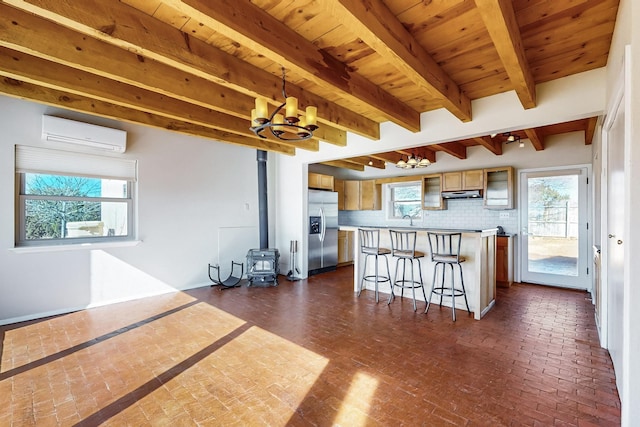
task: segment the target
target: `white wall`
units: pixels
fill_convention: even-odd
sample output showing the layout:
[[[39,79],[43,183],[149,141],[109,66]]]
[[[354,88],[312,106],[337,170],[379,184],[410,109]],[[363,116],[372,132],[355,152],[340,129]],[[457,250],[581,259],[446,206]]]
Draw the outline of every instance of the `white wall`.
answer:
[[[625,235],[623,239],[625,247],[624,280],[625,303],[623,315],[624,331],[623,359],[622,398],[622,426],[635,425],[640,417],[640,326],[640,312],[637,308],[640,303],[640,288],[637,282],[640,272],[640,265],[637,261],[640,250],[640,223],[637,219],[637,214],[640,210],[640,193],[635,186],[640,180],[640,114],[640,85],[637,80],[640,75],[640,28],[637,24],[640,20],[640,3],[635,0],[621,0],[607,68],[607,87],[608,99],[611,99],[622,68],[625,46],[631,45],[631,84],[627,91],[631,107],[625,112],[631,142],[625,151],[625,183],[627,190],[625,205]],[[606,235],[606,224],[602,224],[602,233]],[[607,246],[603,238],[602,244],[603,249]]]
[[[0,96],[0,213],[0,324],[14,322],[96,305],[209,284],[207,273],[207,263],[221,263],[223,276],[229,272],[231,259],[242,262],[248,249],[259,246],[258,229],[257,167],[255,150],[200,139],[140,126],[87,116],[47,106]],[[138,159],[138,236],[141,241],[137,246],[22,253],[14,250],[14,144],[41,145],[41,117],[43,113],[128,130],[128,150],[122,157]],[[245,162],[237,166],[235,159]]]

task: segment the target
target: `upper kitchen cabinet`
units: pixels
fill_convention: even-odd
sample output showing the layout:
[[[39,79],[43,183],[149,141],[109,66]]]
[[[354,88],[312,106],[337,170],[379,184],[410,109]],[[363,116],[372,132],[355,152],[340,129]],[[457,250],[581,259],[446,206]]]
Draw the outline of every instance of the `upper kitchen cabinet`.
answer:
[[[381,184],[376,184],[374,180],[365,180],[360,182],[360,210],[381,210],[382,206],[381,199]]]
[[[343,180],[335,179],[334,182],[334,191],[338,193],[338,210],[344,210],[345,208],[345,197],[344,182]]]
[[[477,170],[460,171],[452,172],[447,172],[442,174],[442,191],[480,190],[483,189],[484,176],[483,169]]]
[[[442,198],[441,194],[443,190],[442,185],[442,174],[432,174],[423,176],[422,189],[422,206],[424,210],[441,210],[446,209],[446,201]]]
[[[344,197],[343,210],[379,210],[382,208],[381,197],[381,184],[376,184],[374,180],[346,180],[343,181],[344,193]]]
[[[360,210],[360,181],[354,180],[344,180],[344,210]]]
[[[514,205],[513,188],[513,167],[500,167],[494,168],[484,169],[484,207],[487,209],[513,209]]]
[[[334,191],[334,178],[333,176],[315,173],[309,172],[308,175],[308,188],[316,189]]]

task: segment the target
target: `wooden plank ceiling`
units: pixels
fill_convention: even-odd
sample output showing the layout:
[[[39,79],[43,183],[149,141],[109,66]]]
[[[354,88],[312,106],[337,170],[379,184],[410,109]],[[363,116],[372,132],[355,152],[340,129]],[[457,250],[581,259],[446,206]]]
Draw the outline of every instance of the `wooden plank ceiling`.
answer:
[[[420,113],[443,108],[463,122],[474,120],[470,101],[513,89],[525,109],[536,107],[535,84],[606,66],[619,0],[373,0],[365,2],[358,0],[128,0],[115,1],[87,0],[72,2],[44,0],[1,0],[0,7],[0,93],[81,112],[291,155],[299,149],[318,150],[318,140],[345,146],[347,131],[378,140],[380,123],[390,121],[413,132],[421,130]],[[310,104],[318,107],[319,128],[312,139],[301,142],[285,142],[272,137],[260,139],[249,130],[250,113],[256,96],[265,96],[273,108],[282,102],[282,68],[286,69],[286,92],[298,98],[301,111]],[[365,166],[381,167],[411,153],[435,161],[437,151],[463,159],[469,146],[479,145],[500,156],[506,135],[488,136],[338,161],[333,164],[358,169]],[[589,144],[596,118],[512,132],[542,150],[547,135],[584,129]]]

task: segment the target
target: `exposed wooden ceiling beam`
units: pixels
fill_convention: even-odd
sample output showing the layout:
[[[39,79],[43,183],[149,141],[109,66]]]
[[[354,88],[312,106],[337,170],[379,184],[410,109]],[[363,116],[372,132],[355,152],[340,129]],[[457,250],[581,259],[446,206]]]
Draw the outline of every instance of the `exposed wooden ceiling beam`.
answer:
[[[439,144],[429,145],[429,147],[438,151],[442,151],[455,157],[459,159],[466,159],[467,155],[465,146],[459,143],[455,142],[450,142],[444,143]]]
[[[487,136],[483,136],[481,137],[477,137],[473,138],[473,140],[487,149],[496,155],[503,155],[503,149],[502,144],[498,141],[494,141],[491,137]]]
[[[536,98],[535,81],[526,57],[520,31],[513,7],[512,0],[475,0],[477,7],[513,86],[524,108],[528,109],[536,106]]]
[[[188,135],[201,137],[227,143],[290,155],[295,155],[295,148],[279,143],[247,137],[190,123],[155,115],[72,93],[56,90],[9,78],[4,76],[0,81],[0,93],[13,97],[32,101],[65,109],[121,121],[138,124]]]
[[[396,164],[403,156],[401,153],[397,152],[386,152],[384,153],[380,153],[372,154],[369,156],[389,163],[391,163]]]
[[[597,117],[593,117],[588,119],[587,120],[587,125],[585,131],[585,144],[587,145],[591,145],[592,143],[596,128],[597,121]]]
[[[139,55],[138,59],[149,58],[220,85],[225,86],[252,98],[259,95],[271,100],[275,105],[282,101],[280,79],[265,71],[194,38],[158,20],[120,2],[104,2],[96,0],[87,0],[70,5],[64,2],[49,2],[45,0],[9,0],[4,2],[72,29]],[[318,121],[344,131],[348,130],[372,139],[379,139],[379,124],[352,111],[302,89],[298,86],[288,83],[287,90],[290,95],[298,97],[301,106],[314,105],[318,107]],[[153,36],[159,34],[163,37]],[[5,10],[0,15],[4,16]]]
[[[359,164],[342,160],[337,160],[333,161],[329,161],[321,162],[321,164],[322,164],[339,168],[352,169],[350,170],[360,171],[364,171],[365,168],[364,165]]]
[[[537,129],[525,129],[524,131],[527,137],[531,142],[534,148],[538,151],[544,150],[544,138]]]
[[[360,38],[391,64],[398,69],[417,86],[422,88],[430,94],[441,99],[444,107],[461,120],[466,122],[471,120],[471,103],[469,98],[465,95],[451,78],[413,37],[381,0],[373,0],[366,3],[360,0],[323,0],[322,3],[336,20],[352,30]]]
[[[344,97],[358,103],[366,103],[384,117],[409,130],[415,132],[420,131],[420,116],[418,112],[353,71],[345,64],[318,49],[315,45],[255,5],[248,2],[239,2],[235,0],[217,0],[214,4],[196,0],[166,0],[165,3],[207,25],[222,34],[288,68],[292,69],[302,77],[328,90],[337,91]]]
[[[216,112],[209,109],[165,96],[117,81],[101,77],[6,48],[0,46],[0,75],[41,86],[107,102],[152,114],[163,116],[168,118],[218,130],[217,136],[232,134],[253,139],[258,139],[248,128],[246,120]],[[294,146],[317,151],[317,141],[308,140]],[[217,125],[211,124],[214,119]]]
[[[365,156],[346,158],[343,160],[366,166],[372,167],[380,169],[386,169],[385,161],[377,159],[373,157]]]
[[[412,148],[405,149],[399,150],[396,151],[407,156],[412,155],[428,159],[432,163],[436,162],[436,154],[434,150],[430,148],[426,147],[416,147]]]

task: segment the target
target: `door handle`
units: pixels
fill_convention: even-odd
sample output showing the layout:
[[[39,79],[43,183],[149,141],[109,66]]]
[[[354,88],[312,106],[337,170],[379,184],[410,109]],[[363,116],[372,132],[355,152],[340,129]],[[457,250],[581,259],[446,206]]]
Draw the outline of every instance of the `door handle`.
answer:
[[[613,238],[616,236],[613,234],[608,234],[608,238]]]

